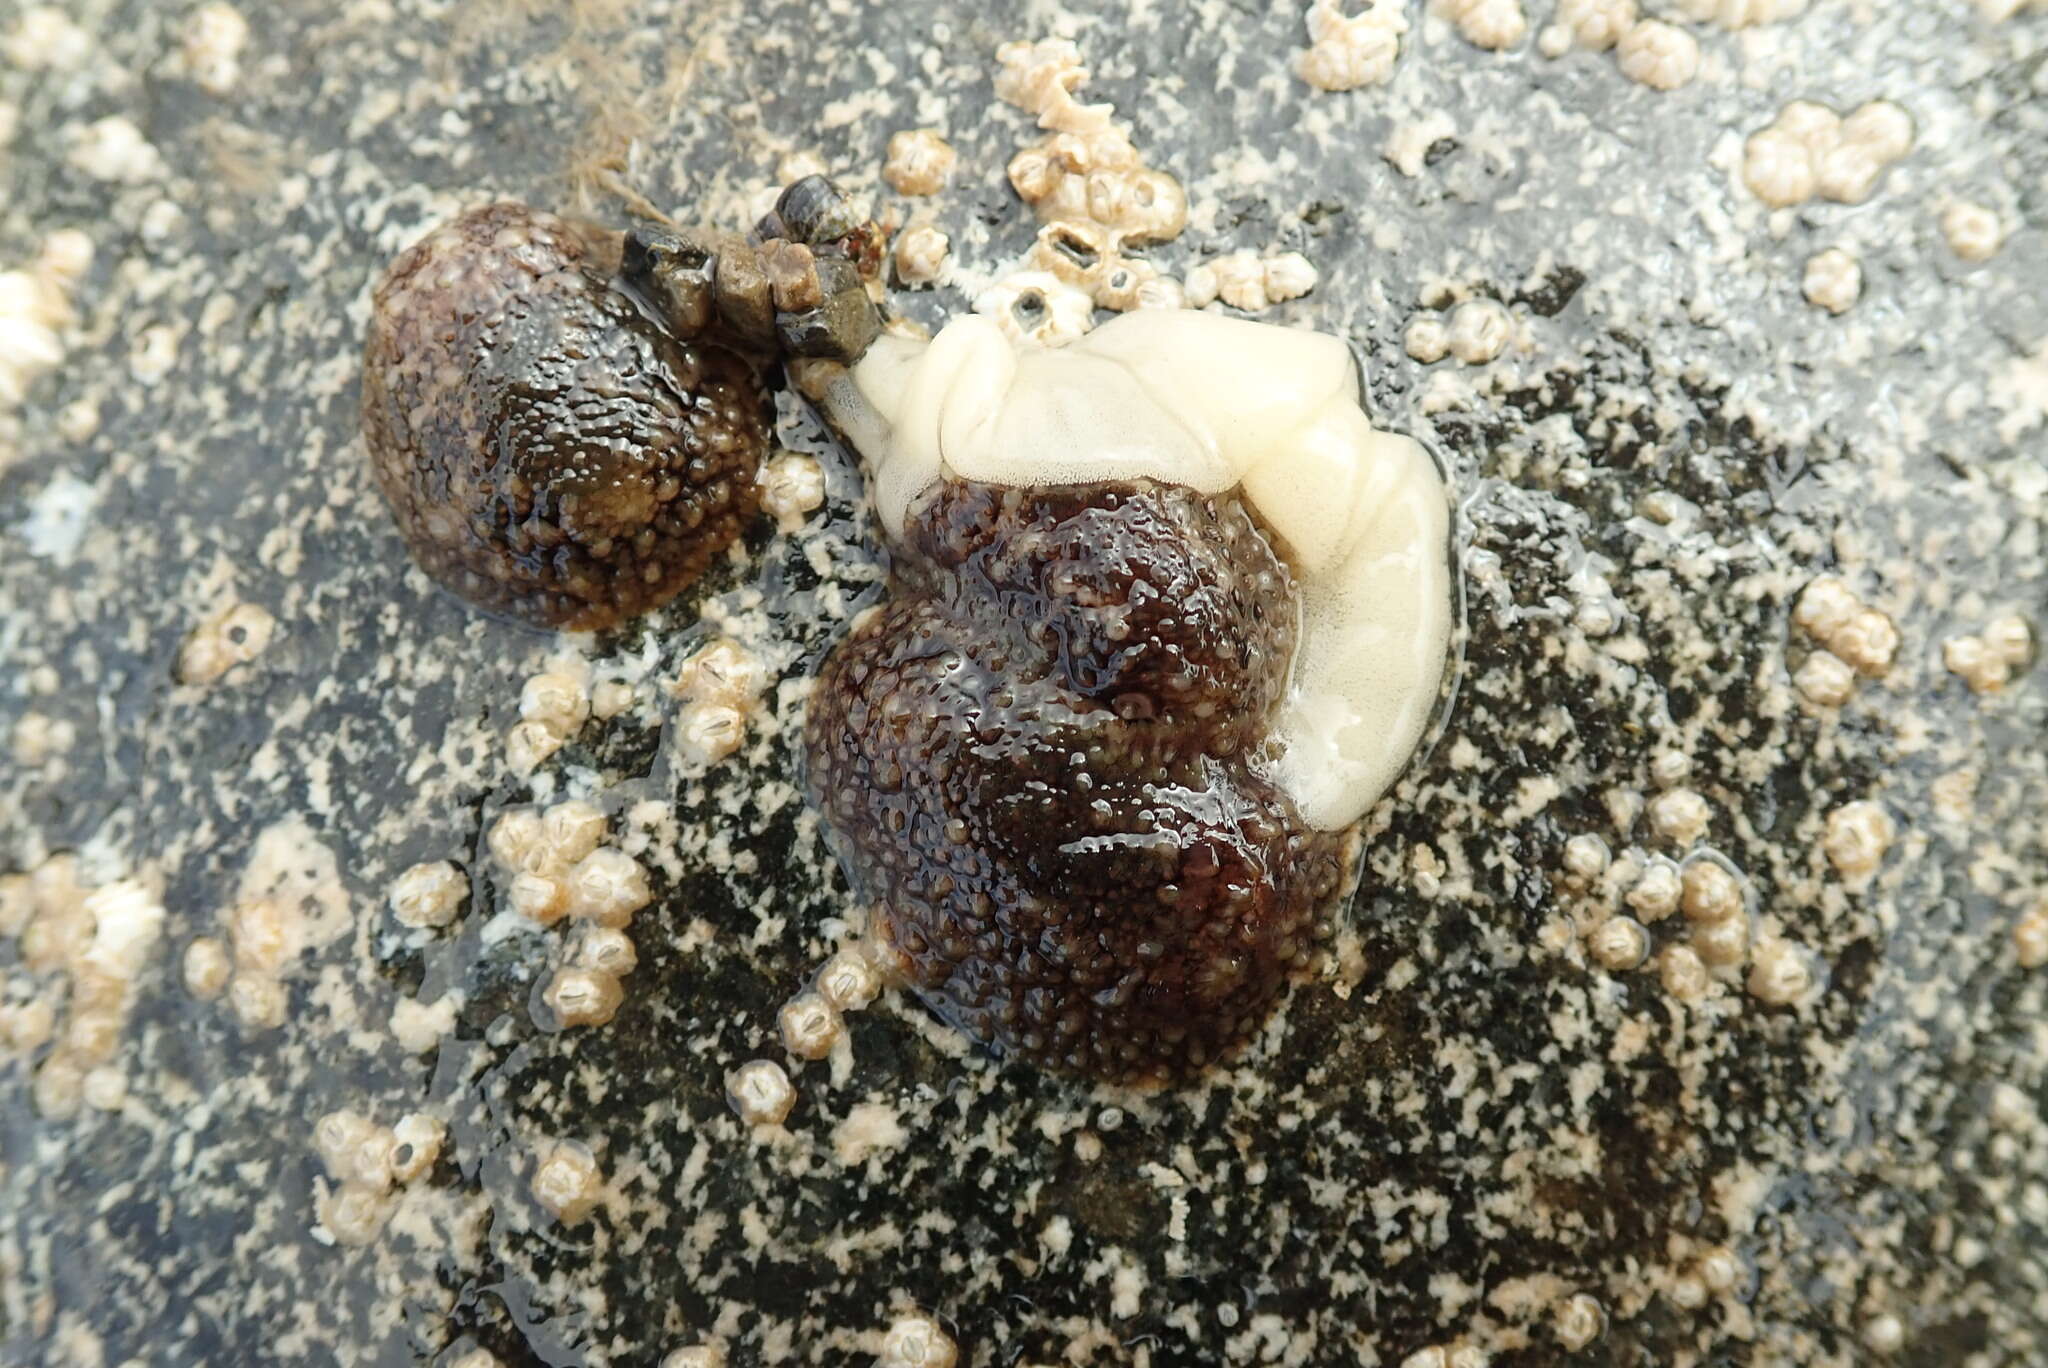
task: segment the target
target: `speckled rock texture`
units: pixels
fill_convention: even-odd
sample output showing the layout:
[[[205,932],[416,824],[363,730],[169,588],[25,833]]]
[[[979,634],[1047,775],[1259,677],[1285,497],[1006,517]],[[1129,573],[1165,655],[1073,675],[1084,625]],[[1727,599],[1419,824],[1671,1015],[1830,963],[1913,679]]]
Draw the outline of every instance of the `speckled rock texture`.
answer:
[[[2006,4],[1707,6],[1750,27],[1664,15],[1699,51],[1693,79],[1664,92],[1632,80],[1615,53],[1548,42],[1548,4],[1453,22],[1412,3],[1383,83],[1323,92],[1297,75],[1308,5],[1043,4],[286,2],[247,8],[75,0],[54,17],[0,6],[0,262],[62,283],[4,281],[0,466],[0,1361],[30,1364],[643,1364],[710,1342],[733,1364],[870,1362],[913,1308],[936,1318],[966,1364],[1606,1364],[2023,1365],[2048,1359],[2048,935],[2048,679],[2025,635],[2000,680],[1982,651],[2048,614],[2047,14]],[[1146,258],[1172,276],[1230,252],[1303,254],[1315,289],[1262,315],[1351,337],[1380,423],[1434,444],[1460,497],[1466,628],[1449,728],[1364,824],[1366,875],[1319,980],[1295,990],[1232,1066],[1149,1098],[988,1060],[905,993],[885,993],[817,1064],[783,1053],[776,1013],[862,921],[802,797],[801,737],[810,673],[884,581],[855,466],[785,397],[775,440],[820,464],[824,501],[785,530],[762,519],[677,600],[604,636],[552,637],[482,617],[410,566],[358,436],[360,362],[373,282],[402,248],[459,209],[506,197],[621,224],[635,202],[738,229],[794,167],[825,166],[899,225],[930,221],[952,239],[946,274],[899,306],[934,323],[1006,271],[1035,235],[1003,167],[1038,132],[991,93],[1000,42],[1068,35],[1153,165],[1186,184],[1190,227]],[[1879,98],[1909,114],[1913,140],[1854,204],[1819,196],[1773,210],[1744,183],[1744,142],[1801,99],[1845,114]],[[939,194],[905,200],[879,179],[893,132],[938,131],[959,157]],[[749,1129],[726,1104],[726,1074],[765,1056],[794,1074],[787,1121]],[[573,963],[595,1002],[624,987],[609,1024],[561,1027],[559,977]],[[1860,288],[1804,298],[1807,261],[1837,247],[1860,263]],[[1943,229],[1957,202],[1989,210],[1963,253]],[[715,706],[694,652],[735,642]]]

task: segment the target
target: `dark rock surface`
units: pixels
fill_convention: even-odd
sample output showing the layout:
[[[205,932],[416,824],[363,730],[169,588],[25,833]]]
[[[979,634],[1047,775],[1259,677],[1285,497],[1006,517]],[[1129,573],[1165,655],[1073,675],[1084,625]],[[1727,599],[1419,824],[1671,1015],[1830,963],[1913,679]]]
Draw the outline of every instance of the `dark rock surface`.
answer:
[[[0,401],[0,767],[0,966],[0,1360],[46,1364],[209,1363],[653,1363],[678,1346],[717,1341],[733,1364],[867,1361],[913,1307],[940,1318],[969,1364],[1397,1363],[1433,1345],[1510,1364],[2032,1364],[2048,1355],[2048,978],[2018,961],[2048,883],[2048,688],[2037,666],[1982,694],[1944,665],[1950,643],[2048,614],[2048,14],[1835,3],[1739,33],[1698,23],[1699,78],[1667,94],[1625,80],[1612,54],[1539,55],[1536,36],[1490,54],[1416,6],[1389,84],[1326,94],[1294,75],[1303,6],[1188,5],[446,4],[409,0],[251,6],[237,71],[222,71],[185,5],[74,0],[67,25],[0,7],[0,268],[29,267],[53,232],[91,239],[60,361]],[[848,1017],[849,1044],[798,1072],[775,1041],[775,1015],[855,919],[797,783],[805,679],[879,581],[854,468],[786,398],[777,438],[823,464],[827,501],[792,531],[761,524],[703,583],[645,621],[599,638],[547,638],[481,618],[414,571],[369,476],[355,418],[368,289],[389,258],[454,209],[501,195],[623,219],[622,194],[737,227],[798,155],[953,235],[953,277],[902,307],[936,322],[1025,250],[1034,227],[1002,175],[1030,128],[989,90],[999,42],[1071,35],[1150,162],[1186,182],[1194,221],[1150,258],[1175,275],[1215,252],[1299,249],[1321,270],[1317,290],[1266,315],[1354,338],[1381,422],[1435,441],[1463,497],[1468,628],[1458,702],[1443,738],[1368,821],[1367,879],[1324,982],[1300,990],[1236,1067],[1151,1098],[1089,1088],[981,1058],[906,998]],[[608,1025],[562,1028],[545,988],[591,932],[516,917],[514,870],[562,878],[517,814],[587,800],[649,879],[623,1004]],[[1847,110],[1882,97],[1909,111],[1917,139],[1865,202],[1767,210],[1741,183],[1742,141],[1796,98]],[[1895,657],[1834,694],[1794,605],[1828,575],[1896,626]],[[1417,363],[1405,330],[1469,297],[1503,301],[1512,333],[1496,361]],[[959,149],[953,184],[927,202],[900,200],[877,177],[890,133],[928,125]],[[337,1113],[389,1129],[413,1113],[446,1122],[438,1161],[405,1181],[367,1170]],[[748,1129],[726,1105],[726,1072],[763,1054],[791,1064],[798,1098],[785,1126]],[[388,896],[405,870],[449,860],[467,897],[443,927],[400,921]],[[697,648],[722,635],[767,672],[762,688],[666,688]],[[1806,261],[1833,246],[1861,259],[1862,298],[1838,317],[1800,297]],[[1953,200],[1993,209],[2009,236],[1983,264],[1959,258],[1941,228]],[[561,1211],[557,1145],[585,1146],[604,1182],[587,1218]],[[1643,921],[1652,959],[1629,970],[1597,930],[1623,914]],[[1559,1336],[1578,1294],[1598,1301],[1605,1332],[1574,1353]],[[197,997],[208,976],[202,937],[240,964],[225,994]],[[725,706],[747,725],[738,754],[711,765]],[[1727,951],[1728,886],[1751,935]]]

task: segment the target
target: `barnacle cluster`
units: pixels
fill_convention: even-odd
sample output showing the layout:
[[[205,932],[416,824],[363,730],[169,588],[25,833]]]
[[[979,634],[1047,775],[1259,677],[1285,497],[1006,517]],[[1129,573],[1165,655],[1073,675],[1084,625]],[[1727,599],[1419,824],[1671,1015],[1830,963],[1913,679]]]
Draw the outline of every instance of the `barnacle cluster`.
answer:
[[[447,1138],[447,1125],[430,1113],[410,1112],[388,1127],[354,1111],[338,1110],[322,1116],[313,1127],[312,1142],[333,1187],[321,1186],[315,1205],[323,1228],[341,1244],[355,1246],[371,1243],[389,1219],[394,1202],[393,1188],[407,1186],[426,1176],[438,1162]]]
[[[1575,47],[1597,52],[1615,51],[1619,70],[1630,79],[1654,89],[1668,91],[1687,84],[1697,75],[1701,53],[1696,39],[1682,29],[1657,19],[1641,16],[1636,0],[1560,0],[1550,24],[1538,35],[1537,48],[1545,57],[1560,58]],[[1696,0],[1691,18],[1711,18],[1701,7],[1716,5],[1722,0]]]
[[[240,77],[240,57],[249,37],[249,24],[245,17],[231,5],[217,2],[200,6],[188,16],[181,37],[179,56],[185,74],[210,95],[226,95],[234,89]]]
[[[1431,12],[1452,21],[1466,40],[1475,46],[1491,50],[1500,50],[1517,44],[1527,30],[1527,20],[1519,0],[1431,0]]]
[[[1738,983],[1756,1001],[1768,1007],[1792,1007],[1810,999],[1821,980],[1818,962],[1809,948],[1780,934],[1755,912],[1753,892],[1743,872],[1701,841],[1706,829],[1703,823],[1673,842],[1688,849],[1681,861],[1631,848],[1612,860],[1596,836],[1575,836],[1563,849],[1564,883],[1589,906],[1583,926],[1586,954],[1605,971],[1618,974],[1654,965],[1664,991],[1679,1002],[1692,1003]],[[1871,803],[1852,803],[1829,817],[1825,845],[1829,860],[1850,887],[1860,887],[1880,865],[1893,835],[1888,817]],[[1687,789],[1672,788],[1659,797],[1677,797],[1704,808],[1703,800]],[[1680,913],[1680,930],[1654,930]]]
[[[1888,673],[1899,644],[1897,628],[1885,613],[1864,603],[1841,579],[1829,575],[1812,581],[1803,591],[1793,611],[1793,622],[1820,646],[1800,667],[1793,682],[1809,700],[1822,705],[1838,705],[1852,694],[1855,677],[1880,678]]]
[[[719,638],[696,651],[682,663],[671,691],[684,702],[677,719],[677,747],[682,760],[697,767],[716,763],[736,751],[745,738],[748,720],[756,711],[768,679],[764,664],[734,640]]]
[[[189,985],[196,979],[197,996],[211,997],[225,988],[229,1007],[245,1031],[272,1030],[283,1025],[288,1011],[284,978],[307,946],[302,915],[289,898],[260,894],[240,900],[224,911],[222,918],[227,935],[225,948],[218,938],[202,937],[188,945],[185,962]]]
[[[18,21],[0,42],[0,52],[10,63],[25,70],[65,72],[75,70],[85,62],[92,50],[93,38],[58,6],[37,6],[20,13]]]
[[[549,668],[529,677],[522,686],[518,704],[519,719],[506,736],[507,757],[516,771],[527,774],[550,757],[581,729],[592,713],[592,703],[581,670],[576,663],[567,663],[567,668]]]
[[[1146,166],[1126,131],[1113,122],[1111,105],[1078,103],[1073,94],[1088,75],[1073,44],[1062,40],[1010,44],[999,50],[998,96],[1035,115],[1048,137],[1014,156],[1007,169],[1011,184],[1043,225],[1024,269],[999,281],[975,299],[975,310],[991,317],[1012,336],[1050,344],[1071,340],[1088,330],[1095,307],[1121,311],[1150,306],[1178,306],[1182,297],[1178,284],[1126,249],[1176,238],[1187,224],[1187,198],[1177,179]]]
[[[741,531],[760,503],[756,475],[769,447],[767,403],[758,368],[765,354],[857,356],[877,327],[865,283],[879,268],[880,239],[828,184],[815,176],[791,186],[749,242],[642,227],[621,236],[514,203],[487,204],[437,228],[396,260],[377,288],[363,371],[363,429],[374,472],[416,561],[435,579],[479,606],[538,626],[597,629],[661,604],[696,578]]]
[[[133,1005],[137,978],[154,953],[166,911],[146,884],[131,877],[95,887],[83,881],[76,857],[56,854],[28,873],[0,876],[0,941],[11,942],[16,961],[0,981],[0,1056],[41,1057],[34,1067],[33,1100],[40,1115],[55,1119],[69,1118],[84,1104],[104,1109],[118,1107],[126,1093],[126,1074],[117,1064],[122,1033]]]
[[[876,505],[894,548],[892,597],[830,656],[806,721],[811,785],[902,974],[942,1014],[1000,1049],[1093,1077],[1147,1083],[1185,1075],[1231,1050],[1263,1020],[1348,885],[1352,825],[1406,763],[1436,703],[1448,633],[1447,513],[1439,474],[1418,445],[1374,430],[1358,406],[1354,363],[1337,338],[1182,311],[1126,314],[1067,348],[1017,350],[989,319],[959,318],[928,344],[885,336],[855,368],[813,372],[807,383],[867,459]]]
[[[489,846],[507,882],[506,901],[511,910],[538,927],[552,927],[566,917],[576,924],[577,934],[540,995],[555,1023],[565,1028],[608,1024],[625,1000],[624,979],[637,965],[639,956],[628,932],[633,916],[653,899],[646,870],[631,854],[607,843],[610,822],[605,813],[587,800],[571,799],[543,809],[513,808],[500,815],[489,832]]]
[[[1912,118],[1896,104],[1877,99],[1866,103],[1845,117],[1813,101],[1794,101],[1785,106],[1771,125],[1751,135],[1745,143],[1742,179],[1754,195],[1773,208],[1801,204],[1817,194],[1836,202],[1856,205],[1869,197],[1888,166],[1910,152],[1915,136]]]
[[[1213,259],[1189,270],[1184,285],[1187,304],[1198,309],[1218,299],[1244,312],[1260,312],[1275,304],[1298,298],[1312,291],[1320,277],[1315,267],[1299,252],[1288,252],[1262,257],[1249,252],[1233,252]]]
[[[1404,336],[1405,351],[1422,364],[1434,364],[1449,355],[1468,365],[1482,365],[1499,358],[1516,338],[1517,324],[1505,305],[1495,299],[1477,295],[1459,302],[1447,312],[1420,313],[1410,324]]]
[[[1408,23],[1401,0],[1374,0],[1357,14],[1347,14],[1342,0],[1314,0],[1305,17],[1312,45],[1300,55],[1297,68],[1301,78],[1320,90],[1340,91],[1387,82],[1399,55],[1401,35],[1407,31]]]
[[[1631,80],[1656,90],[1669,91],[1687,84],[1698,74],[1700,55],[1697,40],[1684,30],[1657,20],[1643,20],[1630,27],[1616,43],[1617,66]]]
[[[2017,614],[2005,614],[1994,619],[1979,633],[1964,634],[1950,639],[1943,644],[1943,660],[1946,668],[1965,680],[1973,691],[1980,694],[1998,693],[2017,674],[2024,672],[2034,656],[2034,631],[2025,618]]]

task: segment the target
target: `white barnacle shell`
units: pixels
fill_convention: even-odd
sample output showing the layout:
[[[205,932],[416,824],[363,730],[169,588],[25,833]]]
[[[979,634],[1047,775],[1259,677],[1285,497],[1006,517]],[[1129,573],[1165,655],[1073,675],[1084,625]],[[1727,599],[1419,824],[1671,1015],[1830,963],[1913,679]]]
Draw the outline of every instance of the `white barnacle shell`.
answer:
[[[1023,487],[1145,479],[1216,493],[1238,488],[1280,539],[1297,581],[1303,626],[1285,701],[1275,723],[1275,778],[1316,828],[1335,829],[1351,823],[1393,782],[1420,740],[1438,699],[1452,617],[1447,496],[1437,466],[1418,442],[1375,429],[1360,406],[1359,377],[1349,348],[1335,336],[1182,310],[1142,310],[1122,315],[1062,348],[1019,346],[988,316],[958,317],[928,342],[884,336],[853,370],[826,376],[817,387],[826,409],[867,460],[876,507],[889,532],[899,535],[914,504],[946,477]]]

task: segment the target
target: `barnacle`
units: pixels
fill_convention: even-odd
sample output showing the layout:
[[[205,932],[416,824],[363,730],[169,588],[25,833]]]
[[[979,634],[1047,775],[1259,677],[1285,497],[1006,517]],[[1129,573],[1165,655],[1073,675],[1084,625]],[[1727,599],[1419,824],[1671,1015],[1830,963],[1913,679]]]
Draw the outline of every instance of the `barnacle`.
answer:
[[[1802,294],[1812,305],[1838,315],[1852,307],[1860,296],[1863,284],[1861,265],[1855,256],[1840,248],[1828,248],[1808,258],[1802,273]]]
[[[1036,44],[1008,43],[998,53],[1004,68],[995,85],[1001,99],[1035,114],[1048,137],[1011,158],[1009,181],[1043,226],[1025,269],[1002,279],[976,297],[976,310],[995,316],[1013,336],[1055,344],[1087,332],[1096,306],[1121,311],[1166,303],[1178,292],[1150,265],[1128,250],[1137,245],[1172,240],[1184,230],[1188,216],[1186,192],[1174,177],[1146,166],[1127,130],[1115,123],[1108,104],[1082,105],[1073,96],[1088,75],[1072,42],[1047,39]]]
[[[1196,267],[1188,273],[1185,286],[1186,304],[1200,308],[1219,298],[1227,305],[1248,312],[1259,312],[1275,304],[1298,298],[1312,290],[1319,279],[1315,267],[1299,253],[1284,253],[1262,260],[1250,252],[1232,252]]]
[[[942,188],[951,175],[957,160],[957,153],[936,131],[927,129],[898,131],[889,139],[888,160],[882,175],[892,188],[904,195],[930,195]]]
[[[1960,200],[1944,210],[1940,223],[1943,234],[1951,249],[1960,260],[1973,263],[1986,261],[1997,252],[2004,239],[2004,228],[1996,212],[1984,206]]]
[[[1539,40],[1546,55],[1559,57],[1573,45],[1601,53],[1612,48],[1636,25],[1638,14],[1635,0],[1560,0],[1550,27]]]
[[[937,281],[945,268],[950,250],[950,240],[944,232],[929,224],[919,224],[906,229],[898,238],[892,251],[897,278],[906,286],[929,285]]]
[[[1618,64],[1624,75],[1639,83],[1658,90],[1668,91],[1687,84],[1697,75],[1700,59],[1698,41],[1683,29],[1655,20],[1642,20],[1621,35],[1617,43]]]
[[[1356,821],[1406,764],[1438,699],[1450,614],[1446,499],[1435,466],[1415,442],[1374,430],[1359,407],[1351,354],[1336,338],[1195,313],[1150,310],[1125,315],[1066,348],[1018,350],[990,319],[960,318],[928,344],[884,336],[855,368],[819,368],[804,382],[867,459],[876,508],[892,543],[892,596],[827,658],[806,719],[811,786],[901,973],[943,1015],[1000,1049],[1086,1076],[1145,1084],[1183,1076],[1228,1053],[1263,1021],[1348,889]]]

